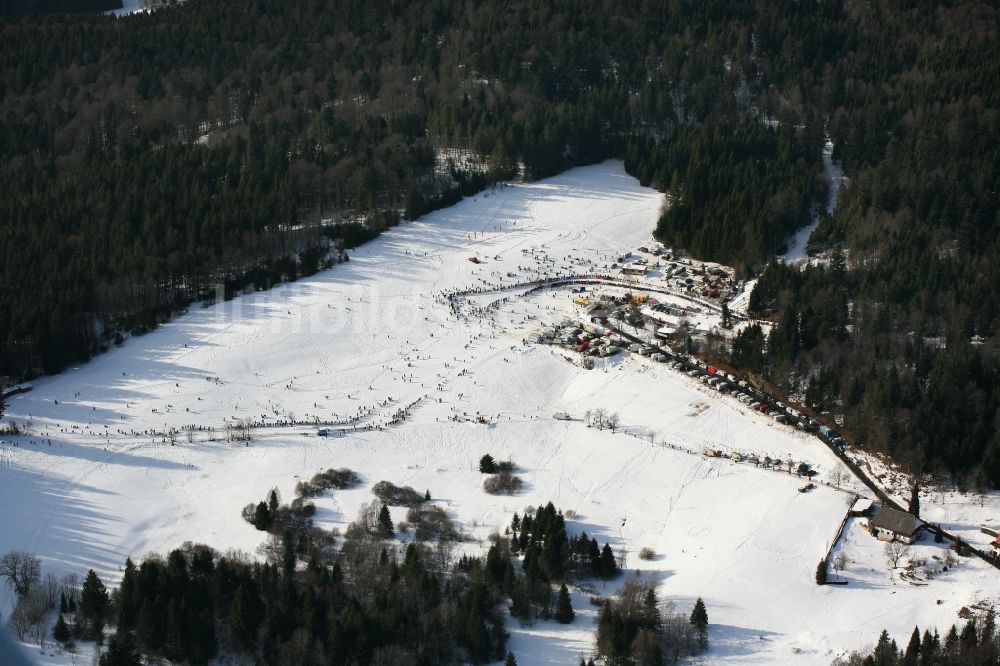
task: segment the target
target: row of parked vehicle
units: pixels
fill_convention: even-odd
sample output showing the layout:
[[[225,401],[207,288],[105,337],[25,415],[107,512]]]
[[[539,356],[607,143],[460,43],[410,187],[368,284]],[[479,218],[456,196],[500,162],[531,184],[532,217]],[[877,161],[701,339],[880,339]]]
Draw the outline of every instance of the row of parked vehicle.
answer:
[[[587,356],[594,356],[607,357],[620,352],[628,344],[622,337],[603,327],[590,323],[581,325],[570,320],[559,325],[544,329],[534,337],[530,338],[531,342],[542,344],[558,344],[568,346]]]
[[[675,356],[673,353],[666,349],[657,348],[650,345],[645,345],[637,343],[633,343],[627,348],[630,352],[649,357],[656,362],[665,363]]]

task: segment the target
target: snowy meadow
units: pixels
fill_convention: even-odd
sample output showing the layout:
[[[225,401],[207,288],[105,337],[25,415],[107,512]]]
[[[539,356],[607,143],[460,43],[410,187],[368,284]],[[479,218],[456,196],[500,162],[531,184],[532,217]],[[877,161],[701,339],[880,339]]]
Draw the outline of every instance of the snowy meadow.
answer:
[[[935,573],[917,583],[889,570],[880,545],[851,520],[836,553],[844,553],[843,586],[816,586],[814,576],[860,486],[850,481],[801,493],[802,478],[700,454],[704,447],[735,449],[808,462],[828,481],[837,460],[817,438],[784,426],[650,359],[620,353],[586,370],[571,353],[527,342],[541,327],[581,314],[566,289],[522,294],[514,286],[541,277],[606,270],[618,256],[648,242],[664,198],[626,175],[620,162],[606,162],[533,184],[506,185],[394,229],[351,253],[350,262],[294,283],[216,303],[198,304],[170,323],[61,374],[36,381],[31,392],[11,398],[5,419],[24,427],[25,434],[0,441],[0,553],[16,548],[39,554],[46,572],[83,574],[91,567],[113,585],[125,559],[168,550],[187,541],[255,553],[264,535],[240,518],[241,509],[275,487],[290,500],[296,483],[323,469],[347,467],[362,476],[362,486],[316,497],[316,524],[343,530],[373,498],[370,488],[382,479],[426,491],[467,534],[461,550],[480,555],[516,512],[550,501],[575,515],[566,522],[571,532],[585,531],[625,553],[624,572],[616,582],[581,581],[571,591],[577,618],[567,626],[544,620],[527,627],[509,620],[510,647],[522,664],[566,664],[593,653],[595,608],[588,598],[610,594],[629,576],[655,584],[658,596],[688,614],[697,596],[705,599],[710,621],[708,663],[827,663],[841,653],[873,644],[882,628],[904,638],[914,627],[948,629],[963,608],[1000,598],[998,571],[971,557],[941,572],[945,547],[926,538],[910,554]],[[487,495],[477,463],[484,453],[514,462],[525,486],[515,495]],[[454,291],[505,289],[506,301],[481,313],[472,309],[501,296],[470,297],[455,306]],[[619,416],[616,430],[589,428],[583,414],[599,408]],[[4,587],[0,609],[6,616],[13,598]],[[242,427],[253,433],[248,442],[232,435]],[[405,509],[392,507],[393,521],[404,520]],[[655,556],[640,560],[643,547]]]

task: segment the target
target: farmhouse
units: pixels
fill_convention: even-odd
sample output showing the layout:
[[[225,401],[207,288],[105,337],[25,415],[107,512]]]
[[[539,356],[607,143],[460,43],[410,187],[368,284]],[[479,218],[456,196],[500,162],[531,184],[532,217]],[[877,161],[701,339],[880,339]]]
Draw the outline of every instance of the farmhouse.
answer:
[[[898,539],[905,543],[912,543],[915,539],[920,526],[918,519],[912,514],[890,508],[882,508],[874,517],[869,520],[869,530],[872,535],[882,541],[891,541]]]

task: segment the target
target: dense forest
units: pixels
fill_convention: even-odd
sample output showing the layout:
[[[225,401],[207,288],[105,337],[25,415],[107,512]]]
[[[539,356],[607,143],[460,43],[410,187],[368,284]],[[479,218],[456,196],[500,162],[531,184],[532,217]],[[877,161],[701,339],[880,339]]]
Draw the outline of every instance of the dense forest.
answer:
[[[199,298],[293,280],[330,264],[333,252],[502,179],[547,177],[569,167],[615,157],[642,182],[670,193],[655,234],[672,247],[736,266],[742,278],[756,275],[826,197],[819,152],[827,135],[850,180],[835,215],[823,218],[812,245],[837,260],[801,273],[771,265],[754,291],[755,313],[779,323],[770,339],[751,331],[735,344],[731,359],[818,411],[844,415],[845,430],[860,444],[891,453],[917,471],[949,470],[965,481],[1000,487],[1000,396],[996,338],[1000,282],[998,223],[997,7],[978,1],[787,2],[459,2],[452,0],[351,2],[190,0],[182,5],[123,18],[92,14],[0,14],[0,375],[17,380],[78,362],[131,333],[144,331]]]
[[[968,2],[931,8],[920,3],[886,3],[874,13],[852,11],[858,22],[848,48],[814,84],[816,95],[831,95],[824,105],[838,158],[851,179],[833,216],[824,217],[811,239],[813,250],[827,253],[829,263],[803,271],[774,264],[765,270],[752,296],[751,311],[778,323],[765,344],[759,331],[747,331],[733,348],[732,361],[760,373],[813,410],[844,415],[844,427],[861,445],[890,454],[912,472],[951,473],[961,487],[1000,488],[1000,361],[997,344],[1000,304],[1000,199],[995,165],[1000,163],[997,56],[985,46],[996,37],[996,11]]]

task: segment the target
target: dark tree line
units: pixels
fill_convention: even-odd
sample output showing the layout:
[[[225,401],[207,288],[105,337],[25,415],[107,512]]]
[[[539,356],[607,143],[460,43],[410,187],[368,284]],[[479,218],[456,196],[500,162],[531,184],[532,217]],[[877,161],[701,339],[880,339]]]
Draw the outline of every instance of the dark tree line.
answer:
[[[852,653],[834,661],[835,666],[957,666],[994,664],[1000,661],[1000,637],[993,612],[989,611],[978,620],[969,618],[960,630],[953,624],[942,639],[938,632],[926,630],[922,633],[916,626],[903,648],[884,629],[871,653],[859,652]]]
[[[582,534],[570,538],[563,515],[551,502],[513,517],[503,536],[495,535],[485,557],[452,556],[454,542],[462,538],[455,528],[450,536],[421,537],[419,527],[412,542],[400,544],[386,504],[363,505],[358,519],[341,532],[321,529],[300,512],[306,500],[328,490],[355,487],[361,479],[349,469],[329,469],[297,484],[295,501],[284,505],[275,489],[260,503],[248,505],[243,517],[267,516],[269,534],[256,559],[235,550],[223,555],[205,545],[186,543],[164,557],[153,553],[138,564],[127,558],[119,587],[111,592],[92,569],[79,588],[71,576],[61,585],[48,576],[42,615],[59,608],[52,637],[67,645],[75,638],[103,642],[111,633],[100,662],[105,666],[133,666],[162,658],[178,663],[205,664],[222,655],[270,663],[359,665],[373,663],[451,664],[496,662],[507,655],[503,607],[525,624],[541,617],[568,624],[576,619],[569,591],[570,578],[611,577],[621,573],[613,551]],[[655,599],[655,593],[635,581],[627,580],[617,596],[603,605],[598,652],[614,662],[615,644],[642,664],[672,661],[707,647],[708,615],[700,598],[688,619]],[[11,552],[8,578],[19,580],[19,608],[38,578],[37,557]],[[413,530],[412,508],[399,533]],[[654,662],[638,658],[658,644]],[[641,596],[643,611],[637,615],[633,604]]]
[[[761,276],[751,298],[751,312],[775,319],[775,325],[767,339],[756,325],[743,330],[733,342],[730,360],[733,364],[762,375],[786,391],[800,394],[803,403],[817,412],[844,414],[844,429],[862,446],[888,453],[915,472],[950,472],[965,485],[980,488],[1000,487],[1000,443],[996,421],[1000,400],[997,390],[1000,362],[987,344],[975,344],[975,329],[955,330],[962,323],[941,321],[928,331],[927,313],[907,312],[907,306],[886,301],[885,286],[859,270],[852,270],[836,258],[830,267],[805,270],[772,264]],[[921,306],[940,311],[946,305],[929,301]]]
[[[101,663],[105,666],[137,666],[144,656],[202,665],[223,653],[243,654],[271,663],[355,665],[385,662],[423,664],[482,663],[504,659],[507,639],[502,606],[508,604],[512,615],[527,623],[539,616],[570,624],[575,616],[566,584],[568,572],[609,577],[620,573],[609,545],[578,572],[576,550],[596,548],[596,540],[567,537],[563,515],[550,503],[523,518],[515,516],[510,537],[497,538],[483,558],[465,554],[453,561],[444,539],[434,545],[420,539],[403,547],[393,539],[395,531],[387,508],[363,509],[358,523],[352,523],[343,536],[317,528],[301,511],[303,493],[290,505],[282,504],[276,491],[269,492],[265,500],[243,511],[254,522],[264,515],[271,535],[261,550],[264,562],[239,553],[221,554],[204,545],[187,544],[165,556],[151,555],[137,565],[128,558],[119,588],[110,594],[98,576],[90,570],[78,599],[62,599],[54,637],[62,642],[74,637],[100,641],[106,625],[115,626]],[[332,487],[353,486],[357,476],[348,470],[330,470],[318,475]],[[522,564],[515,570],[517,554],[524,552]]]
[[[599,613],[596,642],[597,651],[610,666],[657,666],[667,663],[676,663],[681,659],[697,654],[707,649],[709,620],[706,607],[702,599],[698,598],[689,617],[677,612],[671,604],[663,604],[657,598],[653,587],[640,584],[637,580],[627,580],[615,598],[605,600]]]
[[[713,121],[696,127],[679,126],[657,148],[654,139],[633,140],[626,150],[626,167],[644,183],[652,183],[670,193],[670,204],[660,217],[655,232],[656,236],[670,247],[683,248],[700,257],[742,267],[759,265],[783,247],[785,242],[808,218],[810,204],[823,194],[822,183],[815,175],[818,167],[815,157],[819,138],[809,133],[797,132],[784,124],[779,131],[770,130],[755,119],[738,123]]]
[[[828,252],[829,265],[804,270],[772,265],[763,273],[751,297],[751,311],[778,324],[766,342],[756,328],[745,331],[732,345],[731,363],[757,373],[818,412],[844,415],[844,428],[858,444],[890,454],[913,472],[951,472],[963,487],[1000,488],[1000,449],[997,335],[1000,312],[1000,212],[995,165],[1000,160],[997,58],[986,46],[996,37],[997,8],[976,2],[954,2],[927,13],[920,3],[841,8],[853,24],[834,19],[844,37],[836,60],[800,80],[803,94],[822,105],[838,158],[850,178],[834,215],[823,217],[811,240],[812,250]]]
[[[108,621],[116,626],[102,664],[139,664],[140,655],[163,657],[177,662],[204,664],[224,651],[255,655],[266,663],[361,665],[388,659],[418,664],[481,663],[504,658],[506,641],[497,588],[486,576],[482,559],[465,557],[442,572],[439,558],[429,546],[412,543],[400,554],[392,544],[379,541],[346,543],[337,554],[322,553],[315,544],[304,546],[303,534],[287,530],[275,560],[259,563],[238,555],[221,555],[205,546],[188,546],[171,552],[166,559],[153,555],[137,566],[128,559],[120,586],[110,597],[92,572],[102,596],[88,606],[89,575],[80,602],[63,637],[73,634],[92,640]]]

